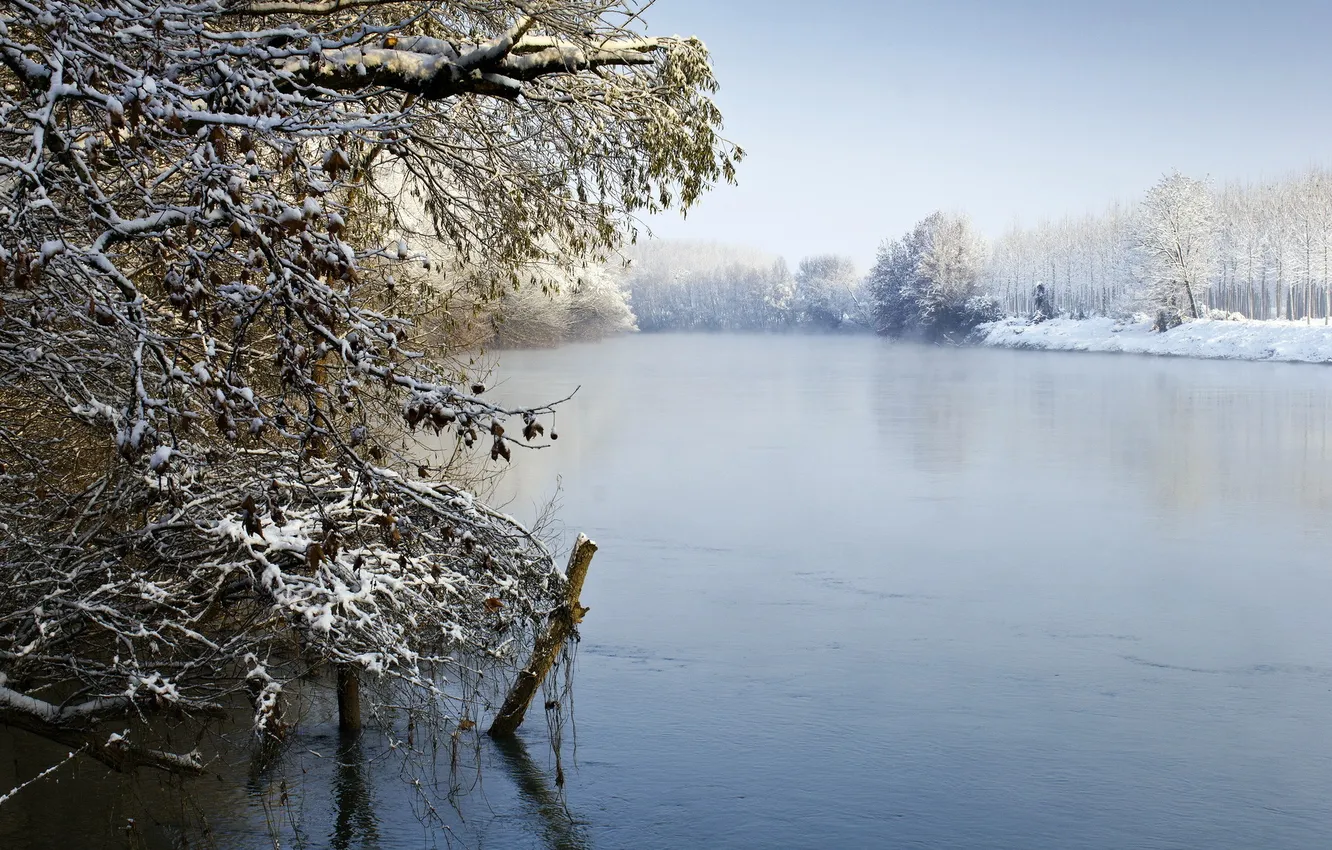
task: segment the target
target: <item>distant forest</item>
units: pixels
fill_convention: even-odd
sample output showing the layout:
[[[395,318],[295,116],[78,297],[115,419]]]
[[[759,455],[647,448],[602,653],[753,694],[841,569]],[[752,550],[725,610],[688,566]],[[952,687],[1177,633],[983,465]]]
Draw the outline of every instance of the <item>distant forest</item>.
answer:
[[[539,289],[527,288],[508,296],[493,318],[499,342],[512,345],[554,344],[564,339],[594,338],[632,328],[644,331],[866,331],[930,339],[962,337],[978,324],[1011,315],[1032,318],[1150,315],[1164,328],[1192,318],[1327,321],[1332,314],[1332,172],[1314,169],[1266,184],[1229,184],[1219,187],[1176,173],[1166,175],[1136,203],[1111,205],[1103,213],[1011,229],[992,241],[981,236],[965,214],[931,213],[900,237],[884,240],[870,269],[861,272],[849,258],[829,254],[806,257],[792,270],[783,258],[750,248],[704,242],[652,240],[628,247],[622,260],[585,270]]]

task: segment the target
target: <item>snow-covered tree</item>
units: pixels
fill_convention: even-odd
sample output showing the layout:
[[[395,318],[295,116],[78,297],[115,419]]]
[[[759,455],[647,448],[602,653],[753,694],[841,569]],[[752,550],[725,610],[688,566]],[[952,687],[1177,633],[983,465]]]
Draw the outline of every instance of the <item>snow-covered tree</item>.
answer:
[[[931,231],[929,245],[918,260],[917,273],[921,286],[918,307],[918,323],[931,335],[969,331],[977,322],[997,318],[997,310],[986,301],[980,282],[980,274],[986,258],[986,245],[965,215],[946,215],[940,217]]]
[[[496,341],[503,347],[546,347],[577,340],[594,340],[635,329],[635,321],[614,268],[603,264],[588,264],[574,269],[545,268],[526,277],[526,284],[511,288],[486,308],[485,322],[494,328]]]
[[[929,249],[934,231],[944,219],[943,213],[936,212],[920,222],[907,234],[895,241],[886,241],[879,247],[874,264],[865,281],[871,302],[876,333],[899,336],[915,331],[919,324],[919,306],[924,286],[919,270],[921,261]]]
[[[1252,319],[1332,319],[1332,179],[1325,168],[1314,168],[1265,184],[1232,183],[1214,189],[1183,178],[1167,178],[1142,202],[1126,205],[1115,204],[1099,215],[1072,217],[1027,228],[1014,227],[997,238],[982,277],[986,289],[1001,300],[1008,314],[1033,315],[1032,294],[1039,283],[1056,313],[1076,316],[1087,314],[1123,316],[1147,307],[1154,311],[1173,299],[1176,309],[1191,314],[1188,294],[1178,275],[1179,260],[1170,256],[1176,249],[1165,222],[1172,205],[1200,209],[1212,221],[1191,244],[1201,252],[1190,258],[1197,268],[1190,282],[1199,315],[1239,313]],[[1150,254],[1142,248],[1144,234],[1156,245]]]
[[[276,735],[285,724],[283,691],[302,673],[337,666],[344,680],[368,673],[402,705],[460,718],[481,709],[476,694],[444,683],[457,664],[506,663],[558,603],[563,578],[534,534],[461,490],[403,445],[409,431],[423,428],[499,459],[544,439],[550,406],[510,409],[488,401],[474,375],[438,356],[439,311],[411,276],[443,255],[496,269],[494,295],[536,261],[570,269],[614,248],[637,214],[690,205],[715,181],[731,178],[739,152],[721,139],[708,53],[697,39],[647,37],[632,0],[442,3],[365,0],[7,1],[0,9],[0,448],[0,722],[49,737],[117,768],[199,769],[199,757],[152,741],[152,717],[200,718],[249,699],[258,731]]]
[[[1149,297],[1155,305],[1168,309],[1187,310],[1192,317],[1198,318],[1216,265],[1216,215],[1212,196],[1205,183],[1175,172],[1164,178],[1150,190],[1143,202],[1137,230],[1137,245],[1143,256]]]
[[[632,246],[626,253],[630,263],[627,274],[630,302],[640,328],[646,331],[695,330],[774,330],[791,326],[794,321],[794,281],[784,260],[746,247],[676,240],[656,240]]]
[[[986,246],[965,216],[936,212],[922,221],[901,239],[881,246],[876,263],[865,282],[872,298],[877,331],[893,336],[914,335],[936,338],[969,331],[977,324],[999,317],[999,302],[987,293],[981,279],[986,256]]]
[[[794,276],[795,288],[795,308],[799,322],[812,327],[834,329],[851,319],[856,311],[856,290],[859,284],[859,276],[852,260],[838,255],[826,254],[806,258],[801,261]]]
[[[634,330],[636,325],[618,269],[602,265],[590,266],[580,270],[568,288],[570,323],[569,339],[589,341]]]

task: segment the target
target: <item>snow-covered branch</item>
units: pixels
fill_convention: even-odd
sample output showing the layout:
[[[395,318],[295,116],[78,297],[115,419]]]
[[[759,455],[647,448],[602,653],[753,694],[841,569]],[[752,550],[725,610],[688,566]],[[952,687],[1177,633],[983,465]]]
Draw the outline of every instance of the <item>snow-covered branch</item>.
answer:
[[[94,712],[86,703],[74,711],[20,693],[0,684],[0,723],[36,734],[53,741],[75,748],[77,753],[84,753],[116,770],[124,772],[141,767],[150,767],[173,773],[199,773],[204,767],[197,752],[179,754],[132,744],[125,735],[118,733],[106,734],[97,730],[95,724],[103,713],[111,714],[113,701],[95,700],[101,704]],[[125,704],[118,706],[123,717]]]
[[[336,91],[362,91],[368,86],[378,86],[437,100],[471,94],[513,99],[525,93],[523,83],[551,75],[569,75],[611,66],[651,65],[655,60],[651,54],[666,47],[667,42],[657,39],[626,41],[598,48],[586,48],[570,43],[553,42],[540,49],[529,49],[515,56],[515,41],[508,36],[458,55],[456,51],[418,52],[403,49],[392,39],[393,47],[353,47],[322,51],[315,63],[304,57],[290,59],[281,72],[290,79]]]
[[[226,5],[226,13],[234,15],[259,16],[282,15],[327,15],[347,10],[366,7],[387,5],[401,0],[321,0],[286,2],[282,0],[274,0],[270,2],[243,0],[234,0]]]
[[[248,703],[262,735],[282,732],[285,686],[313,669],[340,664],[408,689],[437,715],[479,710],[443,684],[461,665],[506,664],[558,601],[563,578],[537,535],[471,496],[453,473],[547,443],[555,402],[498,406],[448,335],[447,305],[412,281],[441,267],[486,268],[490,286],[473,293],[483,308],[519,283],[522,270],[541,265],[567,276],[618,245],[640,212],[690,204],[714,182],[731,177],[740,152],[721,138],[708,53],[696,39],[654,39],[621,26],[633,4],[609,0],[558,3],[209,2],[10,0],[0,11],[0,339],[0,677],[0,721],[64,742],[112,765],[194,769],[195,760],[158,750],[140,734],[158,716],[197,718]],[[453,467],[424,459],[419,432],[456,449]]]
[[[30,779],[22,782],[4,794],[0,794],[0,805],[3,805],[24,789],[47,777],[66,764],[73,760],[84,751],[80,749],[69,753],[65,759],[49,766]]]

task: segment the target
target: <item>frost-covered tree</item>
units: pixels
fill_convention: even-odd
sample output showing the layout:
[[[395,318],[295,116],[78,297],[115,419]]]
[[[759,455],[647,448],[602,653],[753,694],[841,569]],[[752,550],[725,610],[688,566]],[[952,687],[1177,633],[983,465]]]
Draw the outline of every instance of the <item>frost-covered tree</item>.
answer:
[[[662,239],[639,244],[628,250],[627,286],[630,292],[630,302],[640,328],[645,331],[722,330],[766,331],[790,327],[794,321],[794,280],[784,260],[747,247]]]
[[[966,217],[936,212],[922,221],[899,241],[883,244],[866,283],[872,298],[877,332],[895,336],[914,335],[936,338],[970,331],[976,324],[998,318],[999,303],[986,292],[981,277],[986,255],[986,246]]]
[[[918,322],[928,335],[935,336],[968,331],[979,322],[991,320],[998,317],[997,306],[986,297],[980,282],[980,274],[986,258],[986,245],[965,215],[945,215],[938,219],[930,234],[929,245],[918,261],[917,274],[920,284],[918,307]]]
[[[1040,283],[1056,313],[1073,316],[1095,314],[1122,317],[1147,307],[1153,313],[1173,299],[1176,310],[1191,313],[1188,294],[1179,277],[1174,241],[1159,230],[1171,207],[1200,209],[1211,218],[1211,249],[1205,236],[1191,243],[1202,252],[1190,259],[1199,270],[1189,281],[1199,315],[1242,315],[1252,319],[1332,319],[1332,179],[1325,168],[1313,168],[1264,184],[1234,183],[1215,188],[1195,185],[1183,192],[1188,178],[1166,178],[1146,199],[1131,205],[1113,205],[1101,214],[1067,218],[1027,228],[1014,227],[997,238],[982,277],[988,291],[1000,298],[1008,314],[1032,316],[1032,294]],[[1154,259],[1142,250],[1143,236],[1152,233]]]
[[[481,709],[477,694],[445,682],[456,667],[506,661],[560,601],[562,577],[540,539],[420,463],[405,438],[421,428],[498,459],[544,439],[550,407],[506,408],[487,400],[474,376],[438,355],[439,312],[410,276],[443,254],[496,269],[497,291],[537,261],[571,269],[616,245],[636,214],[689,205],[715,181],[731,178],[739,152],[721,139],[708,53],[697,39],[647,37],[633,0],[414,2],[367,0],[9,1],[0,6],[0,546],[0,722],[44,735],[117,768],[200,769],[199,755],[153,740],[153,717],[200,718],[249,699],[258,731],[277,735],[286,721],[283,693],[299,675],[336,665],[345,681],[368,673],[398,706],[462,718]]]
[[[826,254],[806,258],[801,261],[794,276],[795,290],[794,308],[800,323],[816,328],[835,329],[853,318],[856,308],[856,291],[859,284],[859,276],[852,260],[838,255]]]
[[[617,269],[604,266],[588,266],[579,271],[567,288],[570,320],[569,339],[587,341],[632,331],[636,328],[636,323]]]
[[[494,327],[496,341],[503,347],[545,347],[576,340],[594,340],[635,329],[635,321],[615,268],[602,264],[590,264],[570,270],[548,268],[527,277],[526,284],[511,288],[492,304],[487,305],[485,321]]]
[[[1120,315],[1128,311],[1132,295],[1137,289],[1134,272],[1136,259],[1131,237],[1132,212],[1122,205],[1113,205],[1098,215],[1087,215],[1046,222],[1030,228],[1013,227],[994,242],[981,276],[986,290],[1000,300],[1005,311],[1014,315],[1051,317],[1055,315]],[[1041,308],[1034,303],[1035,288],[1040,285],[1045,301]]]
[[[1301,284],[1297,292],[1300,308],[1293,317],[1308,320],[1320,313],[1326,318],[1332,310],[1329,282],[1332,278],[1332,177],[1319,170],[1312,170],[1292,187],[1289,210],[1291,222],[1289,232],[1293,248],[1292,269]]]
[[[1033,290],[1031,297],[1032,307],[1030,317],[1033,323],[1039,323],[1056,316],[1057,312],[1053,307],[1048,290],[1044,284],[1038,283]]]
[[[936,212],[920,222],[908,233],[898,240],[885,242],[879,246],[874,265],[866,278],[866,286],[871,302],[876,332],[892,336],[900,336],[914,331],[919,326],[919,306],[924,286],[919,270],[921,261],[930,246],[933,232],[943,220],[943,213]]]
[[[1175,172],[1161,180],[1144,199],[1137,232],[1137,247],[1142,252],[1149,297],[1156,306],[1168,309],[1186,310],[1197,319],[1216,264],[1216,220],[1214,202],[1205,183]]]

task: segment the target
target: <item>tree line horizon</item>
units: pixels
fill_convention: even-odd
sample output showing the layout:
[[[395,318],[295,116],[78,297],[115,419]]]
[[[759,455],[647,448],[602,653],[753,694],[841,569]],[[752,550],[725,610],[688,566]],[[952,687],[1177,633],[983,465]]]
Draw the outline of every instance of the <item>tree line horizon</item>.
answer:
[[[1153,315],[1327,322],[1332,308],[1332,171],[1315,168],[1266,183],[1230,182],[1219,186],[1175,172],[1167,173],[1135,204],[1112,203],[1102,213],[1067,217],[1029,227],[1015,225],[993,240],[981,236],[965,213],[932,212],[901,237],[884,239],[869,270],[862,276],[849,257],[826,253],[803,258],[792,271],[784,258],[747,247],[689,240],[652,241],[630,247],[620,287],[640,331],[709,330],[862,329],[889,335],[951,336],[1005,316],[1032,318]]]

